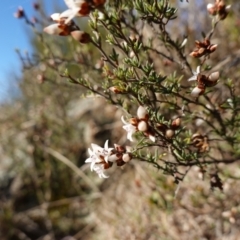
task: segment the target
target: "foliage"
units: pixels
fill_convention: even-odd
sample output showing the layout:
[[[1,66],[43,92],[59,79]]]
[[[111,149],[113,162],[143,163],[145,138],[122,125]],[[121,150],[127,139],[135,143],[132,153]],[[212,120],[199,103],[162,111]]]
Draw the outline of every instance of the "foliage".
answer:
[[[205,6],[204,11],[192,3],[163,0],[107,1],[79,1],[78,12],[74,12],[75,7],[70,7],[70,11],[47,18],[41,5],[34,4],[39,19],[31,22],[22,8],[18,12],[17,17],[22,18],[34,29],[36,35],[32,40],[35,52],[31,56],[18,53],[25,69],[21,83],[22,96],[19,104],[7,118],[15,118],[14,110],[18,119],[7,124],[10,129],[18,128],[18,132],[6,133],[6,121],[3,121],[2,134],[3,138],[4,154],[15,161],[19,161],[19,169],[13,168],[12,181],[20,182],[12,201],[4,201],[4,212],[1,225],[7,239],[17,239],[21,234],[25,234],[22,239],[35,239],[45,235],[55,240],[68,235],[79,239],[88,238],[91,231],[99,220],[97,215],[94,225],[87,222],[95,198],[104,200],[103,193],[111,199],[116,185],[106,186],[112,178],[116,184],[120,178],[125,179],[131,189],[143,186],[141,191],[148,189],[147,197],[136,205],[137,210],[149,200],[146,210],[153,220],[157,215],[151,214],[152,209],[167,209],[175,215],[182,206],[191,212],[191,205],[204,209],[216,201],[222,206],[219,216],[229,208],[227,219],[231,222],[237,223],[239,209],[225,203],[224,187],[223,180],[239,178],[239,173],[231,170],[239,160],[239,121],[238,54],[235,50],[240,47],[234,30],[238,23],[233,13],[229,13],[229,6],[220,0]],[[209,188],[215,191],[210,199],[206,196],[208,191],[205,185],[192,194],[187,191],[188,186],[194,189],[195,183],[187,183],[188,177],[197,183],[199,174],[208,184]],[[109,180],[101,182],[97,179],[90,180],[83,161],[88,158],[92,169],[102,177],[109,176]],[[150,181],[153,187],[140,183],[124,173],[133,172],[131,165],[146,181]],[[177,198],[182,185],[182,198],[185,193],[192,198],[184,204],[176,203],[169,193],[175,192]],[[204,22],[199,21],[197,25],[186,24],[186,17],[190,19],[197,14],[204,17]],[[139,228],[135,231],[139,239],[150,239],[150,232],[144,232]],[[123,234],[109,234],[109,239],[119,239]],[[165,232],[166,239],[177,239],[176,235]],[[195,238],[207,235],[204,231],[191,236]],[[23,210],[29,219],[19,221]],[[94,144],[102,145],[109,138],[111,143],[102,148]],[[159,231],[153,231],[152,239],[158,239]],[[37,219],[32,220],[33,210],[38,210]],[[23,225],[34,224],[33,230],[23,227]],[[85,151],[91,144],[91,148],[89,159]],[[123,239],[130,239],[131,233],[126,232]],[[97,207],[100,216],[105,216],[105,212]],[[181,6],[190,6],[188,14]],[[211,233],[208,239],[214,239],[215,235]],[[128,146],[127,138],[134,141]],[[229,39],[232,44],[226,44],[225,39]],[[21,188],[27,192],[19,195]],[[116,216],[118,206],[113,206]],[[19,171],[24,177],[17,178]],[[124,169],[122,173],[115,165]],[[64,217],[66,225],[61,224]],[[205,232],[212,232],[207,227]],[[80,18],[87,15],[89,19]],[[14,226],[12,232],[9,224]],[[132,221],[135,229],[136,222]]]

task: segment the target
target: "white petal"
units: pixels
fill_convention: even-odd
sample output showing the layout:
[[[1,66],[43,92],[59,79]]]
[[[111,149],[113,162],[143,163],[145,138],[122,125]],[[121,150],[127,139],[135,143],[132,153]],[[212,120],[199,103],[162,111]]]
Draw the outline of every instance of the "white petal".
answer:
[[[195,75],[193,76],[192,77],[187,80],[189,81],[193,81],[197,80],[197,76]]]
[[[84,4],[85,0],[64,0],[67,6],[67,7],[71,9],[72,8],[80,7],[82,4],[83,2]]]
[[[125,122],[124,116],[122,116],[121,119],[124,124],[129,124],[126,120]]]
[[[52,20],[57,22],[60,21],[61,17],[60,19],[60,13],[55,13],[50,16]]]
[[[93,155],[93,151],[89,148],[88,147],[88,152],[90,156]]]
[[[151,135],[149,135],[149,139],[153,142],[157,141],[156,140],[155,136]]]
[[[210,74],[208,78],[210,81],[214,82],[218,80],[220,75],[219,72],[214,72]]]
[[[196,70],[196,74],[199,74],[200,72],[200,66],[198,66]]]
[[[94,153],[96,154],[97,153],[98,154],[103,152],[103,148],[96,144],[94,144],[92,143],[91,145]]]
[[[133,140],[132,136],[133,132],[128,132],[127,135],[127,139],[129,139],[132,143],[133,141]]]
[[[74,17],[79,16],[78,11],[79,13],[80,8],[76,8],[72,9],[69,9],[61,13],[60,16],[62,18],[66,18],[65,23],[66,24],[68,24]]]
[[[107,150],[108,148],[108,141],[110,140],[106,140],[105,144],[104,145],[104,149]]]

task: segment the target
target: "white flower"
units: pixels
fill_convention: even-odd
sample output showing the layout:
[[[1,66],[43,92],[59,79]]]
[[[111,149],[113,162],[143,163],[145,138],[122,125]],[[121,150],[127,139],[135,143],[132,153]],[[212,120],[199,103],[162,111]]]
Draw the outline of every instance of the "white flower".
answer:
[[[83,6],[84,4],[84,7],[88,6],[88,5],[85,0],[64,0],[66,4],[69,9],[63,12],[60,16],[66,18],[65,23],[67,23],[71,21],[74,17],[79,16],[84,16],[88,15],[88,11],[81,13],[81,9]]]
[[[127,122],[127,120],[126,122],[123,116],[121,118],[122,122],[126,125],[123,126],[123,129],[127,131],[127,139],[130,139],[128,140],[133,141],[132,135],[137,131],[136,127],[132,125],[133,124]]]
[[[104,148],[101,147],[96,144],[91,144],[92,149],[89,148],[88,150],[90,157],[84,162],[89,163],[91,163],[90,167],[91,171],[95,171],[99,176],[101,178],[105,178],[107,177],[104,173],[106,167],[108,163],[108,161],[115,161],[115,158],[113,158],[109,159],[110,156],[112,152],[113,148],[108,148],[108,140],[107,140],[104,145]]]
[[[200,73],[200,66],[198,66],[196,70],[196,73],[194,70],[193,75],[192,77],[188,79],[188,81],[192,81],[197,80],[197,78]]]

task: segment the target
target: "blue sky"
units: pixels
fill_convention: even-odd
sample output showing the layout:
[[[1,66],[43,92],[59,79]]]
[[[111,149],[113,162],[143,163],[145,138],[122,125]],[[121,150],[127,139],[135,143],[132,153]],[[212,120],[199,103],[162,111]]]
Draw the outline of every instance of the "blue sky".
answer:
[[[17,48],[23,51],[27,50],[31,50],[29,43],[28,37],[26,35],[28,29],[25,24],[23,19],[17,19],[12,15],[15,13],[19,6],[23,7],[30,19],[34,14],[33,3],[37,1],[31,0],[2,0],[1,3],[0,26],[1,33],[0,48],[1,57],[0,58],[0,102],[9,99],[14,88],[16,89],[16,81],[14,84],[14,75],[21,75],[21,65],[16,53],[15,50]],[[64,0],[44,0],[49,14],[49,16],[52,12],[51,10],[53,5],[62,5],[64,10]]]

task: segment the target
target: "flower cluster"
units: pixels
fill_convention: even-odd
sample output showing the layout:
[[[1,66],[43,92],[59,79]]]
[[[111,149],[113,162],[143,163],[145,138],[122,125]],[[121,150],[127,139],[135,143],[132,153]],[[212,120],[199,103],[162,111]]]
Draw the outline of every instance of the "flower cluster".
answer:
[[[91,144],[92,148],[91,150],[89,147],[88,151],[90,156],[85,162],[90,164],[91,171],[95,171],[99,176],[101,178],[106,178],[109,176],[105,175],[106,170],[112,167],[115,162],[117,166],[122,166],[128,162],[132,159],[132,156],[130,152],[129,153],[130,147],[125,147],[115,144],[114,143],[114,148],[109,148],[108,145],[108,140],[104,143],[104,148],[101,147],[95,144]]]
[[[231,7],[231,5],[227,5],[226,7],[224,0],[216,0],[214,4],[209,3],[207,6],[207,9],[210,15],[214,15],[212,16],[218,15],[220,20],[222,20],[226,18],[228,14],[229,10]]]
[[[93,9],[102,7],[105,3],[106,0],[65,0],[65,2],[69,9],[61,13],[55,13],[51,15],[51,19],[56,23],[44,28],[44,31],[49,34],[54,35],[66,36],[71,35],[73,38],[81,43],[89,43],[91,39],[88,33],[81,31],[79,27],[74,23],[72,19],[75,17],[81,17],[88,16]]]
[[[68,22],[75,17],[77,17],[88,16],[93,9],[100,8],[105,4],[106,0],[64,0],[69,9],[68,9],[62,13],[61,12],[61,17],[66,18],[68,18],[64,21]]]
[[[195,41],[196,49],[190,53],[190,56],[197,58],[199,58],[205,55],[208,55],[215,51],[217,47],[217,44],[211,44],[209,39],[205,38],[202,42],[197,40]]]
[[[122,121],[125,125],[123,127],[127,132],[127,139],[130,139],[128,140],[133,141],[132,135],[136,132],[138,132],[139,131],[144,133],[144,135],[148,137],[151,141],[155,142],[155,137],[151,127],[149,124],[149,116],[145,107],[141,106],[140,105],[137,111],[137,117],[133,118],[130,118],[128,122],[126,121],[125,121],[124,117],[122,117]]]
[[[200,73],[200,67],[198,66],[196,71],[192,77],[187,80],[190,81],[196,80],[197,82],[197,86],[192,90],[191,95],[194,97],[198,97],[204,93],[206,88],[207,87],[211,87],[216,85],[218,81],[220,75],[218,71],[216,72],[211,73],[209,76],[204,75]]]

